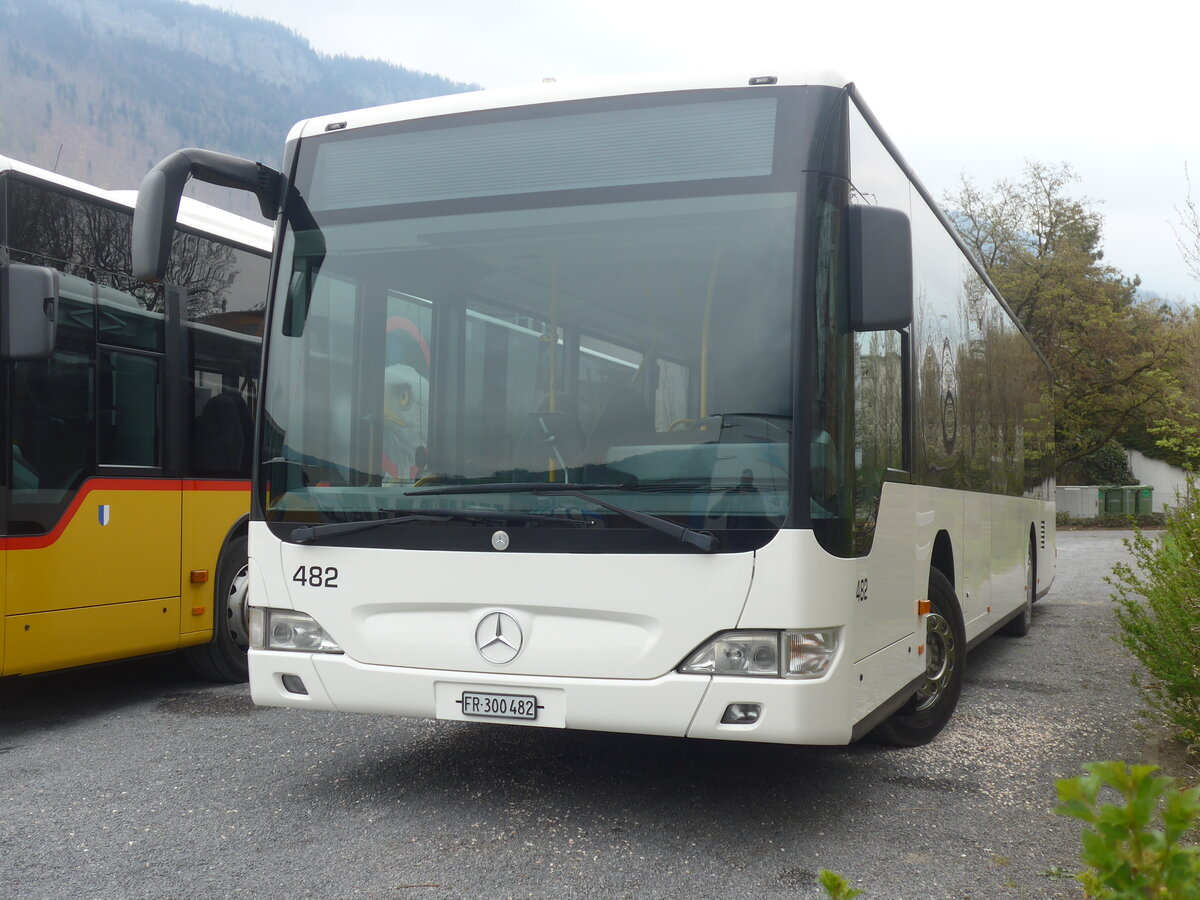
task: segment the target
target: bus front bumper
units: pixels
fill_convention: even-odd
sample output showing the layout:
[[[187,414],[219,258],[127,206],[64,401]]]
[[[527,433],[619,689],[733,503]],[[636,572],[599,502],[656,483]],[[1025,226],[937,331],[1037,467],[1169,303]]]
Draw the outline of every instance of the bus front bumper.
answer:
[[[848,687],[837,666],[821,680],[703,676],[672,672],[655,679],[636,680],[551,677],[433,670],[361,664],[343,655],[250,650],[250,681],[252,697],[257,705],[443,719],[670,736],[801,744],[847,744],[851,739]],[[729,704],[759,704],[761,713],[753,724],[721,724]],[[505,717],[483,714],[486,704],[518,707],[523,717]],[[530,706],[537,709],[534,718],[527,718]]]

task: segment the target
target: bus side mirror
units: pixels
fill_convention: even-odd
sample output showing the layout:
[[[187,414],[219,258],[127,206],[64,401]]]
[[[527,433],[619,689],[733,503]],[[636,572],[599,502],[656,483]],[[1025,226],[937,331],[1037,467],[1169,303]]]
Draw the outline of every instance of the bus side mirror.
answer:
[[[59,291],[59,273],[51,268],[14,263],[0,266],[0,359],[13,360],[27,360],[48,359],[53,353],[55,344]]]
[[[849,311],[851,330],[862,332],[904,329],[911,324],[913,317],[913,276],[911,224],[907,215],[900,210],[866,205],[853,205],[848,208]]]
[[[273,221],[279,207],[282,177],[278,172],[259,163],[213,151],[188,149],[175,152],[158,163],[141,181],[135,206],[132,230],[132,274],[136,279],[154,283],[163,281],[166,276],[175,224],[184,187],[191,178],[221,186],[245,191],[256,194],[263,217]]]

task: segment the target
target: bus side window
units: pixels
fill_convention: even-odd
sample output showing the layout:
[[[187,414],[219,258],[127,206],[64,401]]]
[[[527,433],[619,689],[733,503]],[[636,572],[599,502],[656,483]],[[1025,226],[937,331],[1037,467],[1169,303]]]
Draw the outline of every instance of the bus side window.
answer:
[[[99,465],[155,468],[161,465],[161,430],[165,325],[161,292],[114,273],[101,273],[98,278],[97,331],[98,392],[97,405],[99,416]]]
[[[205,400],[194,423],[194,472],[200,475],[247,476],[250,468],[253,442],[253,422],[250,410],[244,398],[236,391],[221,390]]]
[[[82,278],[65,274],[61,280],[58,336],[54,355],[48,360],[15,362],[11,370],[11,501],[8,526],[9,534],[34,534],[49,531],[69,503],[74,492],[95,467],[93,436],[95,432],[94,383],[95,379],[94,312],[91,283]]]
[[[882,487],[887,469],[904,469],[903,440],[903,383],[900,333],[896,331],[876,331],[855,335],[855,450],[854,505],[856,554],[865,555],[871,547]]]
[[[102,350],[99,355],[100,369],[100,465],[151,467],[160,466],[160,405],[162,385],[161,358],[113,350]]]
[[[192,369],[191,472],[201,476],[249,478],[253,454],[253,411],[257,395],[258,372],[265,315],[264,264],[250,252],[185,232],[178,232],[173,247],[174,264],[187,294],[187,317]]]

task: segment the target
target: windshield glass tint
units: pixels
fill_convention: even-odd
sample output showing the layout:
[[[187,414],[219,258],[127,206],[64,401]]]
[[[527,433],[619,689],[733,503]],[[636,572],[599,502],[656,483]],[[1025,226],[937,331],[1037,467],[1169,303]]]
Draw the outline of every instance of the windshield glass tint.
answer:
[[[317,152],[307,204],[314,211],[600,187],[770,175],[773,168],[777,100],[772,97],[744,98],[520,118],[411,131],[401,135],[380,135],[322,142]]]
[[[405,218],[366,208],[314,214],[316,228],[287,232],[269,348],[261,497],[268,521],[338,522],[432,510],[495,510],[561,517],[564,525],[641,528],[626,516],[574,495],[513,491],[419,495],[416,491],[479,484],[586,484],[607,502],[709,531],[778,529],[787,513],[796,196],[788,192],[596,203]]]

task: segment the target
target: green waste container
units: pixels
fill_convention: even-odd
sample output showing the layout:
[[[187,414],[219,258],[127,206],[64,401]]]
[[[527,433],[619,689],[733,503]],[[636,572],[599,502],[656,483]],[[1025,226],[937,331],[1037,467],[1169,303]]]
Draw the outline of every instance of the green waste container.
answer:
[[[1136,500],[1138,488],[1118,486],[1104,488],[1104,513],[1110,515],[1133,515],[1136,508]]]
[[[1153,487],[1149,486],[1140,486],[1135,489],[1135,511],[1138,515],[1149,514],[1153,512]]]

